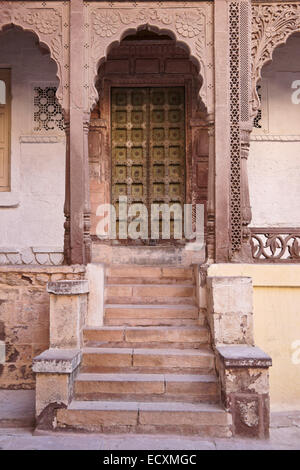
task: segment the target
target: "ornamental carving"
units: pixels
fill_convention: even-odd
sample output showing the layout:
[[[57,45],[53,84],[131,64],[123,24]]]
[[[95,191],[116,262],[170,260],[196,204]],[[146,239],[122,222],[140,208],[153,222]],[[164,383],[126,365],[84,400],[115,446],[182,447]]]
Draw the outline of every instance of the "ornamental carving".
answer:
[[[261,72],[263,65],[272,60],[273,52],[278,45],[285,43],[291,34],[300,30],[300,3],[286,3],[282,4],[265,4],[252,6],[252,83],[253,105],[253,118],[259,108],[259,99],[256,88],[257,83],[261,76]]]
[[[38,36],[39,42],[48,46],[51,56],[55,61],[57,65],[57,76],[59,80],[59,87],[57,91],[57,98],[64,109],[68,109],[69,95],[68,89],[69,87],[69,6],[68,2],[37,2],[39,1],[29,3],[14,1],[0,1],[0,30],[6,25],[13,24],[34,33]]]
[[[104,3],[100,5],[95,2],[85,2],[85,63],[84,67],[85,73],[85,106],[87,110],[91,109],[98,99],[98,93],[95,87],[95,83],[101,59],[105,58],[109,47],[113,43],[121,39],[127,31],[131,33],[140,27],[144,26],[155,31],[171,32],[176,38],[188,46],[192,56],[196,58],[200,65],[200,73],[203,79],[203,84],[200,91],[200,95],[207,108],[208,113],[213,113],[214,104],[213,73],[213,4],[208,2],[194,3],[184,7],[159,3],[136,4],[128,3],[117,4],[109,3]]]
[[[299,262],[300,258],[300,228],[251,228],[251,243],[252,255],[255,261],[260,262],[266,261],[268,262],[272,261],[277,262]]]

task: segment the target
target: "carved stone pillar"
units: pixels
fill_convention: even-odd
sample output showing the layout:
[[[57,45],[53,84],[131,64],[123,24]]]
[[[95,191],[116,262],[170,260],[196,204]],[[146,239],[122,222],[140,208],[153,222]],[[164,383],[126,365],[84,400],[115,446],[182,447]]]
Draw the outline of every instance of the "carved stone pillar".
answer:
[[[64,117],[65,126],[66,142],[66,154],[65,177],[65,194],[64,213],[65,217],[64,230],[64,259],[65,263],[69,264],[71,263],[70,242],[70,130],[69,113],[64,112]]]
[[[216,262],[229,262],[230,235],[230,160],[231,156],[230,141],[230,101],[229,91],[230,87],[229,70],[229,8],[227,0],[215,0],[214,5],[214,38],[215,60],[216,67],[215,68],[215,258]]]
[[[84,31],[83,0],[73,0],[70,5],[70,120],[67,156],[66,191],[66,203],[65,207],[66,221],[65,247],[66,261],[70,264],[86,264],[89,260],[90,253],[89,230],[89,221],[90,217],[89,208],[88,185],[88,150],[86,117],[84,113],[83,98],[83,55]]]
[[[209,264],[215,262],[215,147],[215,141],[214,116],[208,116],[208,121],[209,125],[208,132],[208,137],[209,141],[208,143],[209,151],[208,174],[208,190],[207,213],[207,261]]]
[[[248,226],[250,223],[252,218],[252,214],[250,202],[247,162],[249,153],[251,129],[241,129],[241,212],[242,234],[241,256],[243,260],[247,261],[251,261],[252,259],[251,247],[250,243],[251,239],[251,234],[250,229]]]
[[[246,158],[248,153],[249,139],[243,130],[252,128],[251,101],[251,0],[215,0],[215,61],[217,65],[215,73],[215,175],[215,216],[216,262],[232,261],[245,262],[251,261],[251,255],[249,233],[247,227],[251,220]]]
[[[231,127],[233,131],[231,135],[231,222],[232,227],[231,232],[232,238],[231,255],[232,261],[247,262],[251,262],[252,258],[250,242],[250,231],[248,227],[252,217],[250,203],[248,178],[247,161],[249,150],[250,133],[253,126],[252,112],[251,61],[251,25],[252,21],[251,0],[240,0],[230,3],[230,17],[231,27],[230,34],[235,36],[234,26],[238,26],[239,38],[238,43],[235,38],[231,39],[235,48],[231,53],[230,62],[232,79],[236,79],[235,84],[231,83],[233,93],[231,95]],[[238,91],[239,102],[236,101],[235,91]],[[235,139],[235,132],[240,134]]]
[[[85,113],[84,118],[83,124],[84,140],[84,189],[85,193],[84,208],[84,240],[85,262],[87,265],[91,260],[91,239],[90,235],[91,225],[91,211],[90,202],[89,179],[89,131],[90,113]]]

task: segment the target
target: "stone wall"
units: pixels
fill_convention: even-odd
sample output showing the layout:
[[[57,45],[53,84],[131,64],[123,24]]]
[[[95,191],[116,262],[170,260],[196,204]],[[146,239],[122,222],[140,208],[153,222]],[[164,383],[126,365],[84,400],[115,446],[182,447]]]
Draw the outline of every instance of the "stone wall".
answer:
[[[4,357],[0,358],[0,388],[9,389],[31,389],[35,387],[35,380],[31,367],[33,358],[45,350],[49,348],[49,295],[46,290],[46,282],[68,279],[80,279],[84,277],[85,269],[78,266],[69,267],[65,266],[57,267],[18,267],[9,266],[0,268],[0,342]]]

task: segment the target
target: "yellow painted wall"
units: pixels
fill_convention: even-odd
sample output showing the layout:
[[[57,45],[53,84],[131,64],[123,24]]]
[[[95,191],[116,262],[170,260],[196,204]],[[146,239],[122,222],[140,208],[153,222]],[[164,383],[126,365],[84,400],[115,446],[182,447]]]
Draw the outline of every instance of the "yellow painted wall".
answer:
[[[254,289],[254,330],[255,344],[271,356],[274,364],[270,369],[270,388],[271,406],[272,410],[300,409],[300,265],[287,264],[283,265],[233,264],[216,264],[209,266],[208,276],[248,276],[252,277]]]

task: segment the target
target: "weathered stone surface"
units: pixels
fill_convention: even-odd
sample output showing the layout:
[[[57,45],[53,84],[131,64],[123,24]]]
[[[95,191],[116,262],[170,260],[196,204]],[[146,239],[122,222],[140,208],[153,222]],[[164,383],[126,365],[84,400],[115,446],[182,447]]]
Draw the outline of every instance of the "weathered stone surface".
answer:
[[[213,312],[221,314],[243,313],[245,314],[253,312],[252,287],[252,278],[238,276],[236,277],[208,277],[207,280],[208,288],[213,294],[211,297],[210,305]]]
[[[252,282],[251,278],[238,276],[236,277],[207,277],[207,298],[208,318],[215,345],[229,344],[243,344],[254,345],[253,319]]]
[[[82,333],[87,307],[87,298],[86,294],[76,295],[60,295],[50,294],[50,346],[53,348],[64,348],[69,349],[76,348],[80,348],[82,343]]]
[[[49,282],[47,285],[47,290],[50,294],[61,295],[69,295],[88,294],[89,290],[88,280],[62,280],[64,281]]]
[[[33,371],[37,373],[58,373],[62,374],[67,373],[71,373],[80,365],[81,359],[82,354],[80,350],[72,349],[48,349],[38,356],[33,359]]]
[[[38,417],[41,413],[49,404],[53,403],[61,405],[68,405],[70,401],[72,382],[69,374],[62,374],[38,373],[36,379],[36,416]]]
[[[222,358],[226,367],[254,367],[258,368],[263,367],[270,367],[272,364],[272,358],[258,347],[252,347],[241,345],[234,345],[232,346],[218,346],[217,349],[218,352]]]
[[[32,358],[49,348],[49,295],[46,290],[46,277],[53,276],[65,279],[67,273],[72,274],[73,279],[82,279],[86,269],[81,266],[38,266],[0,266],[0,340],[5,342],[6,352],[5,363],[0,366],[0,388],[34,388],[35,384],[34,375],[32,371]]]

